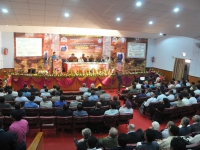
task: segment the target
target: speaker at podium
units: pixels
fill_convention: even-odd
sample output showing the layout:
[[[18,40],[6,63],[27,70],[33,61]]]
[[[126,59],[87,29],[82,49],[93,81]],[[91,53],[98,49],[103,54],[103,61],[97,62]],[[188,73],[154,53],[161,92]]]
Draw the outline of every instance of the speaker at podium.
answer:
[[[31,68],[29,69],[28,70],[28,74],[35,74],[36,73],[36,69]]]

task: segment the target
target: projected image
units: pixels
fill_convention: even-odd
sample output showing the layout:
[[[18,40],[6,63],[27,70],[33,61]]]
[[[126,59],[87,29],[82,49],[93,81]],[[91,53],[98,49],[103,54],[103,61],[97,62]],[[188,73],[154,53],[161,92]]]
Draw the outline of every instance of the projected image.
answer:
[[[140,43],[128,42],[127,53],[127,58],[145,58],[146,50],[146,43]]]

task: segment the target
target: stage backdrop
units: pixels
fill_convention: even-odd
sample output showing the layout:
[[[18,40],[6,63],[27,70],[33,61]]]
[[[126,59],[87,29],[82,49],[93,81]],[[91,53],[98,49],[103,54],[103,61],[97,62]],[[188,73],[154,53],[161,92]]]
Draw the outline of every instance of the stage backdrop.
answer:
[[[117,59],[118,54],[122,55],[123,57],[120,63],[121,70],[129,70],[131,69],[135,71],[142,71],[146,64],[146,49],[145,52],[145,57],[141,59],[135,58],[127,58],[127,47],[128,42],[140,43],[147,43],[147,39],[127,38],[111,37],[79,35],[57,34],[45,34],[35,33],[37,34],[29,33],[15,33],[14,38],[14,52],[15,50],[14,61],[15,71],[20,72],[27,72],[29,68],[34,68],[37,72],[41,70],[51,70],[51,57],[54,51],[56,53],[57,57],[61,59],[66,59],[70,57],[73,52],[77,58],[80,58],[84,53],[86,57],[92,55],[96,58],[100,53],[104,57],[110,57],[110,68],[116,68],[116,66],[119,66],[119,62]]]

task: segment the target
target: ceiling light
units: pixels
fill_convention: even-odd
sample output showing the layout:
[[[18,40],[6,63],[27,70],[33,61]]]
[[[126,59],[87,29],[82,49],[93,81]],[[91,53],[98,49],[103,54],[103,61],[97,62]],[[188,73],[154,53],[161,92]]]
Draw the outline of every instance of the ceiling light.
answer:
[[[177,23],[176,27],[180,27],[179,23],[178,25]]]
[[[149,24],[152,25],[153,23],[153,21],[149,21]]]
[[[120,21],[122,19],[118,17],[118,18],[115,19],[118,21]]]
[[[178,12],[179,10],[180,9],[176,7],[174,10],[174,12]]]
[[[138,7],[140,7],[142,3],[141,2],[137,2],[136,5]]]
[[[161,35],[163,35],[163,33],[158,34]]]
[[[67,13],[65,13],[65,17],[69,17],[69,14]]]
[[[2,9],[3,14],[4,13],[8,13],[8,10],[4,8],[5,9]]]

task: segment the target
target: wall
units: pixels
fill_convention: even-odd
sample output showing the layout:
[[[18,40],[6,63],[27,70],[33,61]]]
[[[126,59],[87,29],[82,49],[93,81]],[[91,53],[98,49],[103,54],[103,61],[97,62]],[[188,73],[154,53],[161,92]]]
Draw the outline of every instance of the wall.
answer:
[[[156,40],[154,39],[148,39],[147,48],[147,54],[146,63],[146,67],[149,67],[147,68],[152,67],[153,67],[154,64],[151,60],[151,59],[155,54],[155,50]]]
[[[193,40],[192,38],[184,37],[174,37],[170,36],[172,37],[166,37],[160,38],[156,40],[155,61],[155,62],[153,66],[156,68],[165,69],[163,70],[173,71],[174,64],[175,60],[175,58],[179,58],[190,59],[192,58],[193,44]],[[186,57],[183,57],[182,54],[184,52],[186,53]]]
[[[2,56],[3,60],[2,58],[3,62],[3,68],[14,68],[14,33],[12,32],[2,32],[1,35],[2,46],[0,47],[4,47],[8,48],[8,54],[6,55],[2,55],[3,57]]]
[[[2,53],[2,44],[1,31],[0,34],[0,69],[4,68],[3,67]]]

